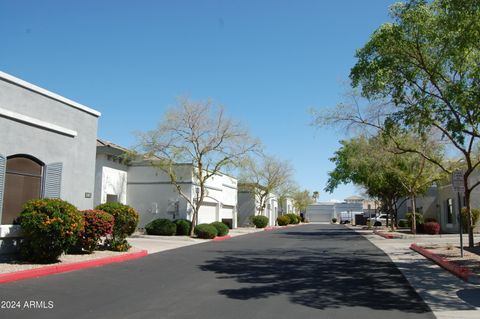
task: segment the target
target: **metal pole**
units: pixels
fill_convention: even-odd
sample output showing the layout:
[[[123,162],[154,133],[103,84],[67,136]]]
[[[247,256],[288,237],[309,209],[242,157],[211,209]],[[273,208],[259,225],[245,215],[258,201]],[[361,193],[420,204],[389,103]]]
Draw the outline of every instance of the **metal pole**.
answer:
[[[460,198],[460,192],[457,192],[458,202],[458,207],[459,215],[458,220],[459,220],[460,238],[460,245],[461,255],[462,259],[464,257],[463,242],[463,234],[462,215],[462,210]]]

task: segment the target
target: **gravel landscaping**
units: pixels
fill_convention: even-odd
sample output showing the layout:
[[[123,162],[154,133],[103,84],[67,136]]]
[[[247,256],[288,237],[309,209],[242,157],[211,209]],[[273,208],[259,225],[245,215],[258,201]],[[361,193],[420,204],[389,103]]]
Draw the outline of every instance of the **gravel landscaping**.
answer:
[[[96,251],[91,254],[65,254],[61,256],[59,262],[50,264],[35,264],[24,262],[20,260],[14,255],[0,255],[0,274],[10,273],[13,272],[26,270],[48,266],[66,264],[85,261],[97,259],[101,258],[112,257],[130,253],[135,252],[139,252],[140,249],[132,247],[129,251],[125,252],[105,251]]]

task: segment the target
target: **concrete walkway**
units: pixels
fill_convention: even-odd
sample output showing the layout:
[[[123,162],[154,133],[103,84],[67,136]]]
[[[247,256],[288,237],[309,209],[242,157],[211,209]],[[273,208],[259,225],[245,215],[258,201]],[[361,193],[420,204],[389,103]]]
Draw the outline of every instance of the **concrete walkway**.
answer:
[[[182,247],[187,246],[209,242],[210,240],[192,238],[187,236],[166,236],[144,235],[135,235],[127,239],[132,246],[137,248],[141,250],[147,250],[149,254],[165,251]],[[262,229],[250,228],[246,227],[239,228],[230,230],[229,235],[233,237],[264,231]]]
[[[436,244],[441,243],[451,243],[458,246],[459,239],[458,235],[434,236],[418,236],[401,239],[386,239],[374,234],[368,230],[361,230],[355,227],[350,227],[367,238],[371,242],[386,253],[401,271],[411,285],[429,306],[437,318],[442,319],[476,319],[480,318],[480,285],[475,285],[467,283],[448,272],[425,258],[419,254],[409,249],[410,243],[416,243],[420,245]]]

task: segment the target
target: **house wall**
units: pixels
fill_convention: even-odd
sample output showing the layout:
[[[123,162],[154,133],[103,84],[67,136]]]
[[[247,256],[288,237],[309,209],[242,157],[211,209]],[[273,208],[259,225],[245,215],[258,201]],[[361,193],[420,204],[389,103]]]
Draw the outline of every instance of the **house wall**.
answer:
[[[248,192],[238,191],[238,209],[237,207],[238,214],[238,226],[250,226],[250,217],[256,215],[256,204],[255,197],[252,193]]]
[[[105,154],[97,154],[96,161],[96,165],[94,202],[94,206],[107,202],[107,195],[118,195],[118,202],[125,204],[127,203],[127,192],[128,166],[124,164],[114,161]]]
[[[192,208],[185,198],[181,197],[176,188],[172,185],[168,176],[158,168],[146,163],[135,163],[128,168],[127,194],[127,203],[136,209],[140,216],[139,228],[142,228],[151,221],[159,218],[192,220]],[[207,180],[206,184],[207,194],[199,211],[198,223],[209,223],[226,219],[231,220],[233,228],[237,226],[236,208],[237,204],[237,182],[235,178],[222,174],[218,174]],[[176,168],[183,194],[189,197],[191,202],[195,202],[196,196],[195,185],[192,174],[192,166],[179,164]]]
[[[31,155],[47,165],[53,163],[62,163],[62,167],[60,197],[81,209],[89,209],[93,207],[96,144],[97,124],[100,114],[96,111],[4,73],[0,71],[0,156],[7,157],[18,154]],[[1,225],[0,234],[17,233],[9,230],[13,227]],[[10,243],[0,237],[0,247],[9,247]]]

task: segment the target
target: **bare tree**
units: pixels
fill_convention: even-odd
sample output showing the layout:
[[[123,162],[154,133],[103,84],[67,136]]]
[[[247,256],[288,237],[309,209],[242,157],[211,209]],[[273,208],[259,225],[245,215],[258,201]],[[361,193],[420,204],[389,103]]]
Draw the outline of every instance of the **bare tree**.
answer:
[[[251,138],[247,130],[238,123],[225,116],[223,107],[214,104],[210,101],[194,101],[184,97],[178,99],[177,105],[165,114],[157,129],[139,134],[140,147],[145,156],[149,158],[156,157],[151,163],[167,174],[172,184],[179,194],[190,206],[193,212],[191,216],[193,226],[191,230],[192,236],[194,227],[198,222],[198,213],[207,194],[206,184],[209,179],[223,170],[233,167],[242,162],[249,153],[256,150],[259,145],[258,141]],[[183,180],[193,178],[193,183],[197,188],[196,197],[192,193],[192,189],[182,189]],[[178,169],[178,163],[186,163],[191,164],[192,170],[187,174]]]
[[[260,215],[264,210],[266,206],[266,201],[271,193],[280,192],[292,184],[293,174],[293,169],[290,163],[291,162],[278,160],[268,155],[261,154],[254,158],[250,158],[245,161],[241,168],[240,181],[242,183],[242,187],[254,194],[259,203],[257,210],[257,214]]]

